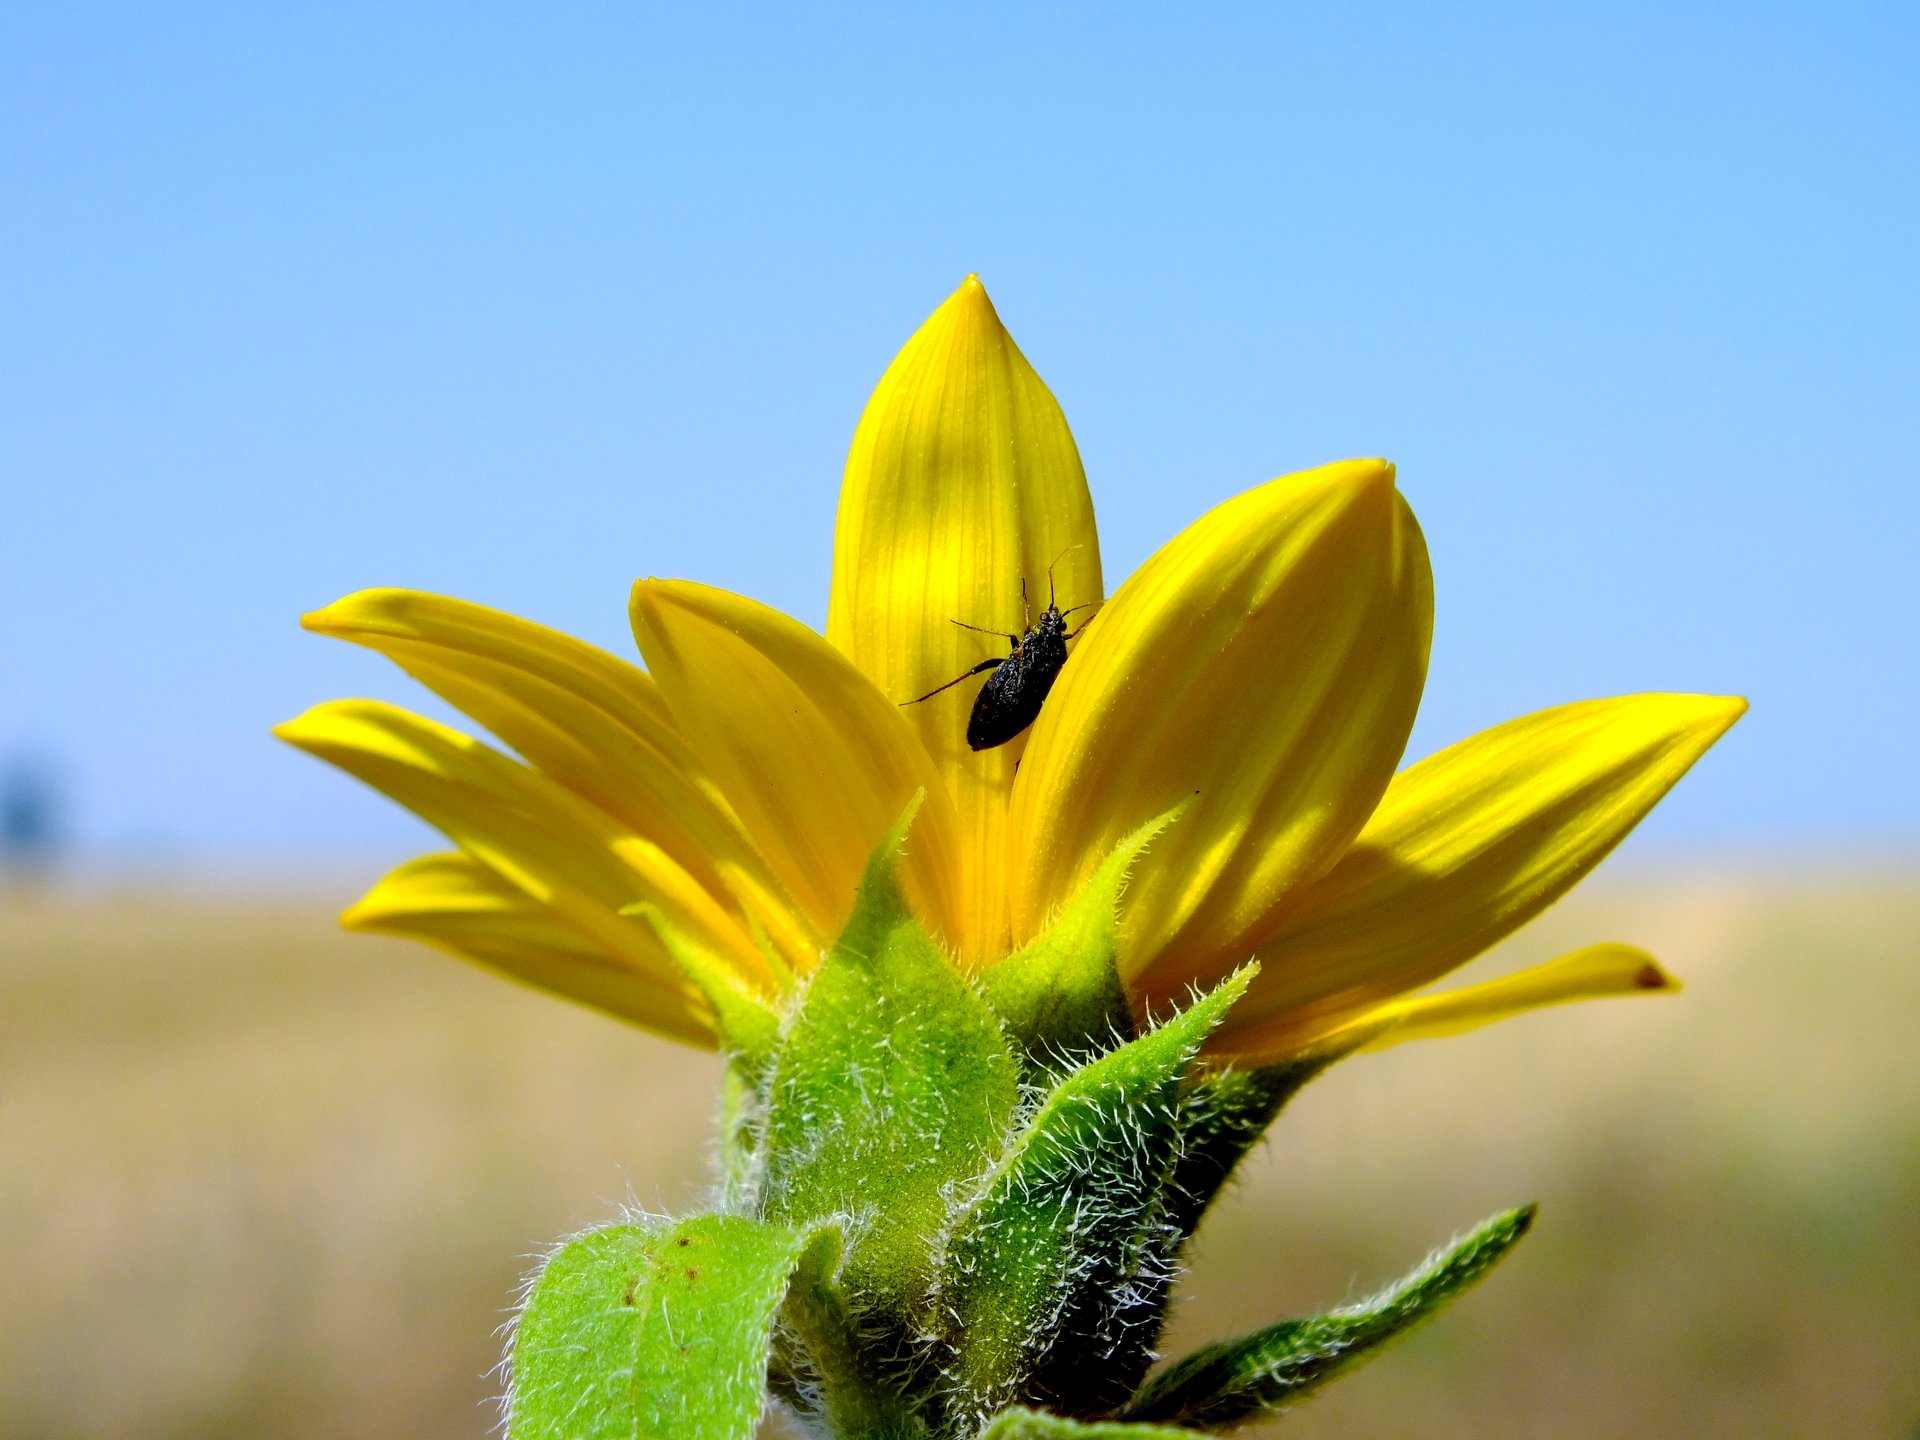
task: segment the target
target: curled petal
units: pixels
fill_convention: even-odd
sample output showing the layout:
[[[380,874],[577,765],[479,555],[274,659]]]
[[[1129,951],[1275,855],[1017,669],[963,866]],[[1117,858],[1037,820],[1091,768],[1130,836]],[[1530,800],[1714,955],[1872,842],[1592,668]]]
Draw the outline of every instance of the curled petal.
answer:
[[[1575,703],[1522,717],[1460,742],[1397,775],[1378,810],[1351,849],[1329,873],[1303,892],[1282,927],[1262,946],[1262,982],[1236,1014],[1237,1025],[1270,1029],[1280,1020],[1302,1032],[1322,1029],[1428,983],[1509,934],[1566,892],[1610,851],[1747,708],[1740,699],[1678,694],[1648,694]]]
[[[1184,804],[1182,816],[1142,855],[1128,891],[1122,963],[1133,987],[1149,999],[1173,997],[1232,968],[1265,941],[1292,888],[1324,871],[1359,831],[1385,787],[1404,747],[1424,681],[1432,621],[1431,579],[1424,542],[1385,462],[1364,459],[1275,480],[1216,508],[1162,548],[1111,599],[1066,666],[1033,732],[1014,794],[1009,851],[1014,939],[1026,940],[1131,829]]]
[[[662,1034],[711,1049],[714,1043],[712,1028],[685,983],[668,983],[660,977],[669,964],[663,952],[656,965],[643,972],[623,963],[484,866],[460,853],[426,854],[394,869],[341,917],[346,929],[416,939],[525,984],[587,1005]]]
[[[838,515],[827,636],[896,704],[908,703],[1008,649],[1006,641],[957,626],[955,621],[1015,635],[1052,594],[1063,609],[1098,601],[1103,592],[1093,512],[1077,449],[1059,405],[1008,335],[978,279],[970,276],[909,341],[883,376],[860,421],[849,455]],[[954,801],[965,853],[980,860],[966,871],[967,928],[987,952],[1005,953],[1006,905],[1003,854],[1007,797],[1026,739],[975,754],[965,742],[969,708],[983,681],[971,681],[904,711]]]
[[[767,965],[747,928],[656,845],[634,834],[598,808],[538,773],[445,726],[378,701],[351,700],[326,703],[275,729],[280,738],[353,774],[434,825],[475,859],[622,963],[677,989],[679,981],[649,929],[618,914],[623,906],[652,902],[713,953],[769,984]]]
[[[731,897],[791,965],[806,967],[819,952],[821,941],[754,851],[718,789],[702,775],[651,678],[638,667],[562,633],[469,602],[413,591],[385,589],[359,592],[302,618],[305,628],[375,649],[493,732],[538,769],[654,843],[714,896]]]
[[[770,608],[726,591],[681,581],[645,580],[634,587],[632,609],[637,642],[686,739],[704,768],[719,783],[754,842],[821,934],[835,935],[851,912],[856,886],[870,856],[918,791],[927,792],[905,860],[906,887],[917,909],[957,947],[967,949],[957,875],[960,859],[952,809],[939,776],[902,715],[842,654],[805,626]]]
[[[1362,1048],[1382,1049],[1407,1041],[1459,1034],[1525,1011],[1587,999],[1676,993],[1683,987],[1644,950],[1630,945],[1603,942],[1501,979],[1399,1002],[1375,1013],[1383,1028]]]
[[[1222,1036],[1222,1050],[1245,1062],[1270,1063],[1306,1046],[1343,1053],[1351,1049],[1378,1050],[1409,1041],[1460,1034],[1527,1011],[1587,999],[1676,993],[1683,987],[1644,950],[1624,943],[1595,944],[1505,977],[1472,986],[1390,1002],[1366,1012],[1331,1031],[1307,1037],[1283,1016],[1278,1024],[1256,1025]]]

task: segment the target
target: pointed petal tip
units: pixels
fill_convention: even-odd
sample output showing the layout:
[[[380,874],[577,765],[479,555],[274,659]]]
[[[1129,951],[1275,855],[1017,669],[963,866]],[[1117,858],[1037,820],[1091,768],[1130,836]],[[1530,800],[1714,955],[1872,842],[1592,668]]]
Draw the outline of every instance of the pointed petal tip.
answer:
[[[1649,958],[1634,972],[1629,987],[1636,990],[1679,992],[1683,987],[1682,982],[1664,969],[1655,961]]]
[[[284,742],[299,746],[311,728],[313,722],[322,706],[315,706],[303,711],[298,715],[282,721],[271,727],[270,733],[276,738]]]
[[[298,621],[307,631],[338,637],[348,637],[367,628],[369,619],[378,619],[381,612],[421,596],[421,592],[398,587],[371,587],[349,593],[322,607],[302,614]]]
[[[1255,489],[1282,504],[1286,498],[1303,494],[1316,494],[1328,497],[1344,508],[1376,511],[1387,515],[1398,502],[1397,467],[1390,461],[1375,457],[1357,457],[1330,463],[1307,470],[1282,475]]]
[[[299,625],[309,632],[326,635],[335,635],[340,631],[344,614],[360,597],[370,593],[363,591],[345,596],[317,609],[302,613],[299,617]]]
[[[977,328],[992,333],[1004,333],[1005,327],[987,290],[977,273],[969,273],[929,319],[928,325],[933,326],[936,320],[944,319],[947,324],[958,327]]]
[[[378,923],[379,915],[377,908],[369,905],[367,896],[338,913],[337,922],[343,930],[356,933],[366,933],[376,931],[380,928]]]
[[[276,738],[302,749],[323,745],[337,738],[342,726],[352,727],[364,724],[370,715],[382,716],[400,715],[418,723],[447,729],[380,701],[361,698],[334,698],[311,706],[299,714],[271,727],[270,733]]]
[[[1691,707],[1692,727],[1706,735],[1708,745],[1724,734],[1748,712],[1749,704],[1745,697],[1707,694],[1677,694],[1671,697],[1674,702]]]
[[[1345,472],[1344,476],[1357,492],[1376,493],[1384,498],[1394,495],[1397,490],[1397,466],[1392,462],[1380,457],[1359,457],[1337,468]]]
[[[637,622],[652,624],[663,606],[681,597],[680,592],[691,583],[652,576],[647,576],[635,580],[630,590],[629,605],[631,617]]]
[[[671,601],[688,602],[706,594],[728,594],[723,589],[698,582],[668,577],[646,576],[635,580],[630,594],[637,601],[644,597],[650,602]]]

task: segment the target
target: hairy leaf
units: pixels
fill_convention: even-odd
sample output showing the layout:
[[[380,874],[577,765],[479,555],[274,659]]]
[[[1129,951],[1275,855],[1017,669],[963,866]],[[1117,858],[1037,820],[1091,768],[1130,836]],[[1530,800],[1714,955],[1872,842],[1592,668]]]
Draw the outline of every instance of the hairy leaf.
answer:
[[[638,1440],[746,1440],[754,1434],[765,1402],[765,1385],[772,1324],[794,1271],[808,1250],[837,1251],[839,1240],[830,1229],[797,1230],[726,1216],[706,1216],[681,1222],[660,1237],[654,1248],[634,1370]]]
[[[1192,1436],[1195,1432],[1155,1425],[1123,1422],[1083,1422],[1022,1408],[1004,1411],[982,1432],[980,1440],[1173,1440],[1177,1437]]]
[[[511,1440],[751,1440],[764,1405],[771,1328],[795,1268],[811,1249],[831,1253],[838,1241],[831,1231],[790,1229],[730,1216],[705,1216],[663,1226],[612,1226],[572,1241],[551,1257],[533,1284],[513,1347],[515,1379],[508,1429]]]
[[[507,1428],[510,1440],[634,1440],[637,1423],[633,1379],[640,1320],[640,1293],[650,1272],[653,1249],[665,1227],[620,1224],[574,1238],[549,1256],[534,1280],[516,1324]]]
[[[1401,1281],[1365,1302],[1318,1316],[1287,1320],[1240,1339],[1207,1346],[1177,1361],[1151,1380],[1121,1411],[1126,1418],[1213,1429],[1235,1424],[1259,1412],[1288,1404],[1403,1334],[1484,1276],[1530,1228],[1536,1210],[1531,1205],[1496,1216],[1434,1255]]]

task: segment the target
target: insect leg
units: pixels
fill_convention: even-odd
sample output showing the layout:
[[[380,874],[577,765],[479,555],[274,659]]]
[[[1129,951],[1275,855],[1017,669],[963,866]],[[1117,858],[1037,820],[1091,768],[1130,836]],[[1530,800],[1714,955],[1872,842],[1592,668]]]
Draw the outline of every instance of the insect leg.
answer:
[[[918,704],[954,686],[975,675],[999,668],[1005,661],[1004,657],[995,657],[984,661],[952,680],[913,700],[901,703],[903,705]]]

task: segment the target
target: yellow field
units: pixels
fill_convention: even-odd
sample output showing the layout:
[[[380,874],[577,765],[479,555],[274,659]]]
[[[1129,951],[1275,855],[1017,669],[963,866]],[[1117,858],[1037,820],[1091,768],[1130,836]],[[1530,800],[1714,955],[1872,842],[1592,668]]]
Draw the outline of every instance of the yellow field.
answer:
[[[11,1440],[476,1437],[489,1433],[496,1329],[528,1255],[630,1201],[667,1210],[699,1203],[714,1062],[401,945],[339,935],[324,903],[18,898],[0,903],[0,1432]],[[1497,968],[1602,937],[1645,942],[1690,982],[1684,996],[1555,1011],[1482,1034],[1354,1060],[1306,1092],[1208,1230],[1177,1326],[1177,1345],[1354,1296],[1396,1273],[1451,1231],[1518,1200],[1542,1201],[1541,1226],[1504,1269],[1429,1330],[1272,1427],[1298,1439],[1911,1437],[1920,1423],[1920,886],[1892,872],[1877,880],[1705,879],[1600,891],[1566,904],[1493,961]]]

